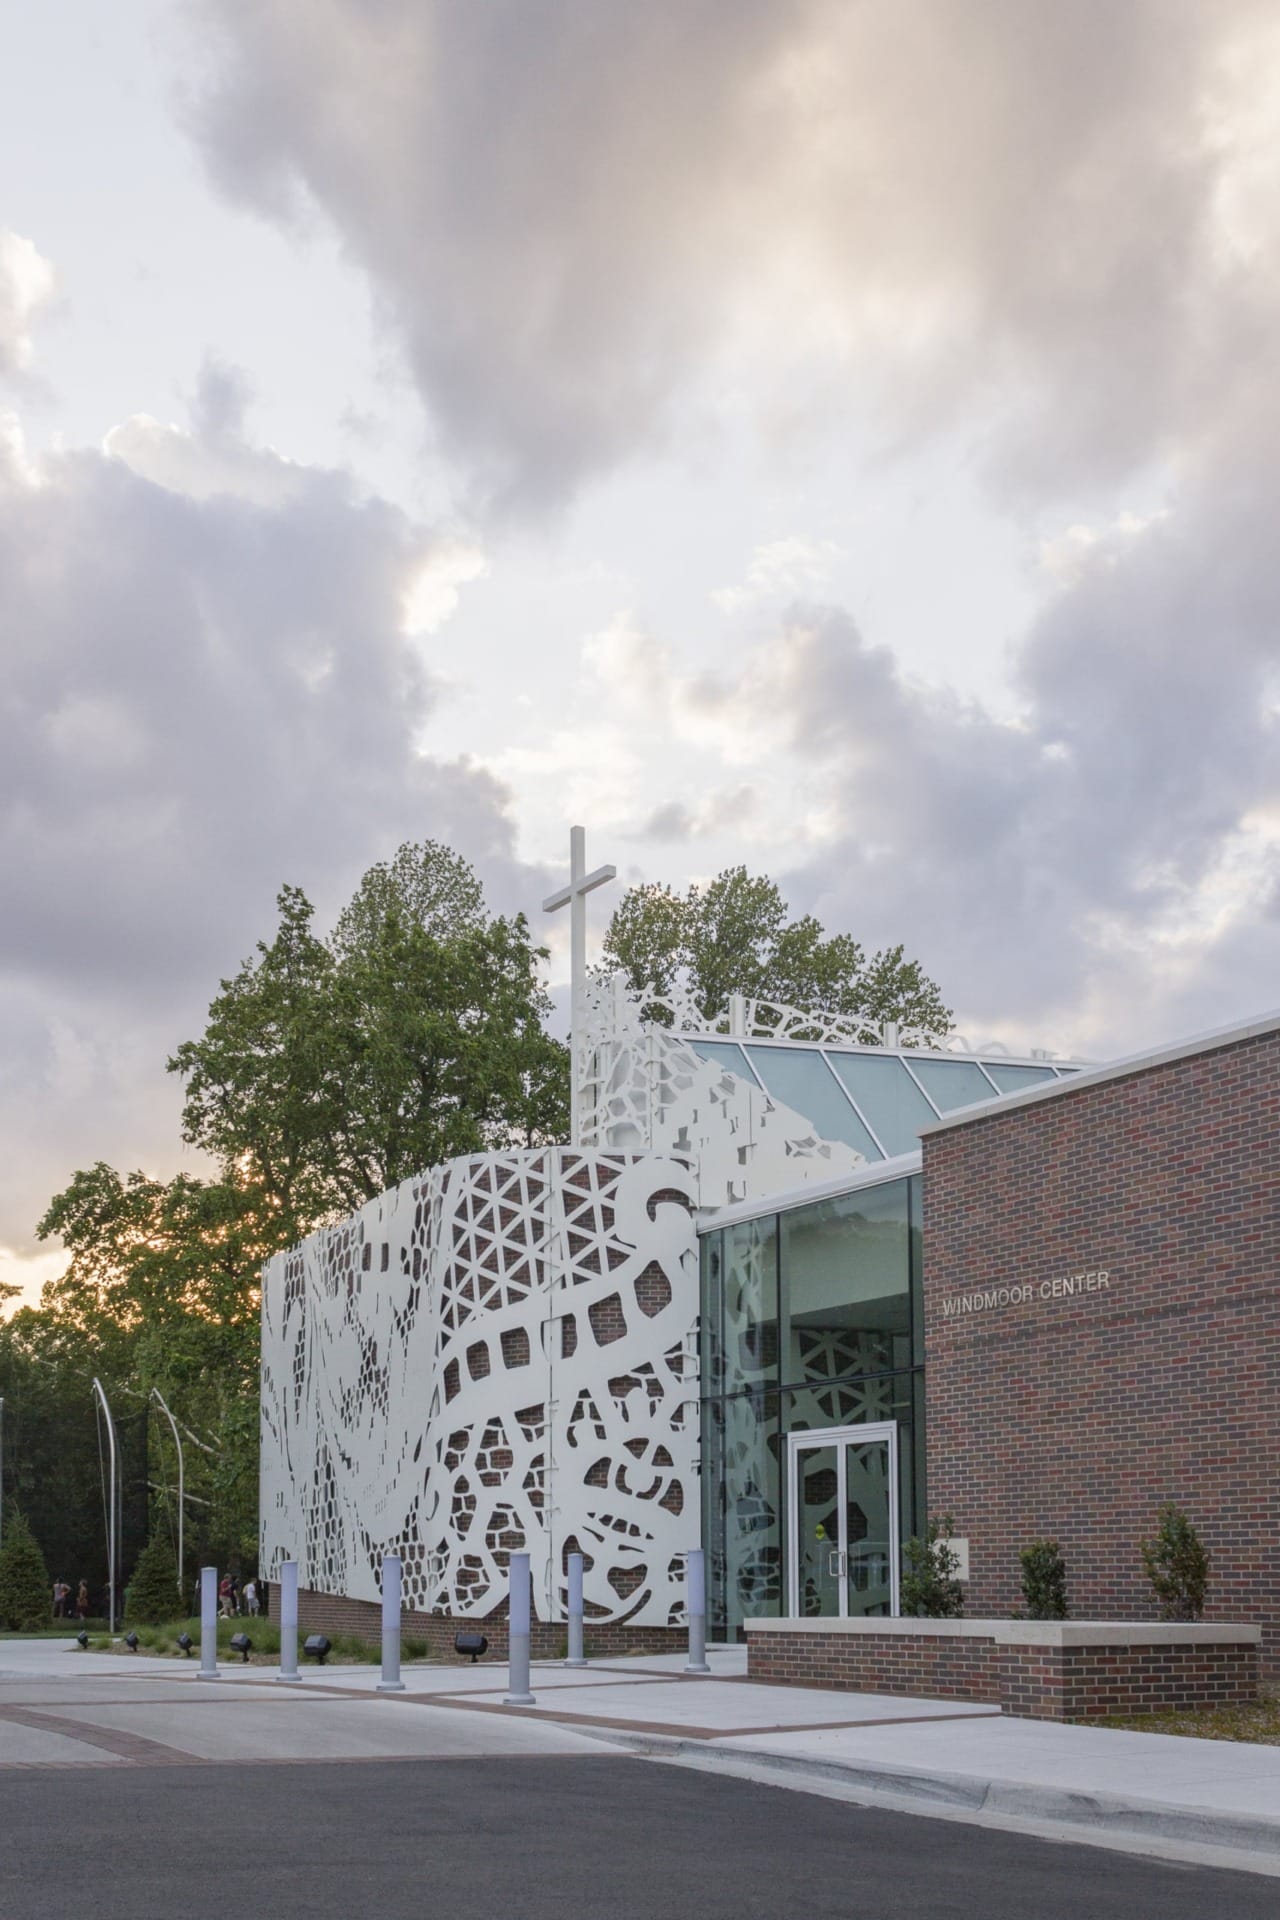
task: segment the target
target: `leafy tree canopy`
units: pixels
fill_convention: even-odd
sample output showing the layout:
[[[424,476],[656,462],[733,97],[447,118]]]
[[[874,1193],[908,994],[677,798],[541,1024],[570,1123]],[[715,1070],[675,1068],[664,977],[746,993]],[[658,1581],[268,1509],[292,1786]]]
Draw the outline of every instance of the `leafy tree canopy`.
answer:
[[[166,1528],[158,1527],[152,1533],[138,1561],[128,1586],[126,1613],[132,1623],[161,1624],[187,1612],[185,1582],[179,1582],[174,1546]]]
[[[545,950],[533,947],[524,917],[488,919],[475,875],[459,856],[429,841],[401,847],[394,860],[370,869],[327,942],[313,933],[313,907],[296,887],[279,894],[280,928],[220,989],[202,1038],[182,1045],[168,1065],[186,1080],[183,1135],[260,1190],[289,1241],[352,1209],[423,1168],[455,1155],[562,1137],[568,1124],[566,1051],[542,1030],[550,1004],[539,974]]]
[[[40,1549],[21,1511],[14,1506],[6,1512],[3,1530],[3,1544],[0,1548],[0,1630],[23,1632],[37,1631],[49,1623],[52,1608],[51,1585]]]
[[[823,1010],[863,1021],[870,1030],[894,1020],[913,1039],[939,1038],[949,1030],[952,1020],[938,989],[916,961],[907,959],[901,945],[869,955],[850,934],[827,935],[812,914],[793,920],[776,882],[738,866],[726,870],[704,887],[692,885],[682,894],[657,884],[633,887],[621,899],[606,936],[602,958],[606,969],[623,971],[631,988],[643,997],[667,997],[675,986],[686,985],[704,1016],[713,1019],[724,1011],[733,992],[774,1003]]]

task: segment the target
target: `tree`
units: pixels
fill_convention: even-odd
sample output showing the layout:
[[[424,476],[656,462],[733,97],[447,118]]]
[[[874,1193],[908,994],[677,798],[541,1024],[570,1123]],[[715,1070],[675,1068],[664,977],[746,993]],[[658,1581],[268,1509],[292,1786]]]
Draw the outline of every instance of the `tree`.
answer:
[[[706,886],[691,885],[683,896],[662,885],[638,886],[627,891],[614,914],[603,947],[603,965],[624,974],[630,987],[648,1002],[668,996],[677,984],[687,984],[703,1016],[711,1020],[723,1013],[733,992],[777,1004],[817,1009],[855,1019],[876,1034],[886,1020],[898,1023],[907,1039],[936,1040],[949,1030],[952,1018],[937,989],[916,961],[906,959],[901,945],[867,956],[862,946],[846,933],[827,936],[812,914],[791,922],[778,885],[739,866],[725,871]],[[649,1004],[650,1015],[660,1019],[663,1011]]]
[[[186,1080],[183,1134],[260,1191],[289,1243],[419,1171],[453,1156],[563,1136],[567,1128],[567,1052],[543,1031],[550,1004],[539,974],[546,950],[533,947],[524,917],[487,919],[475,874],[460,857],[429,841],[369,870],[327,944],[312,932],[313,908],[299,890],[286,887],[279,896],[280,928],[213,1001],[204,1037],[182,1046],[168,1064]]]
[[[1027,1617],[1033,1620],[1067,1619],[1066,1567],[1057,1540],[1037,1539],[1020,1552],[1022,1594],[1026,1605]]]
[[[302,1237],[336,1205],[332,1182],[325,1177],[326,1142],[337,1136],[344,1115],[339,1052],[334,1046],[335,992],[333,953],[312,931],[313,908],[299,888],[285,885],[277,897],[280,925],[272,942],[258,942],[256,959],[245,960],[235,978],[222,981],[202,1039],[182,1045],[167,1066],[186,1081],[182,1136],[262,1190],[269,1207],[279,1215],[285,1245]]]
[[[51,1616],[51,1585],[40,1549],[21,1510],[11,1506],[5,1519],[3,1544],[0,1548],[0,1629],[21,1632],[37,1631],[46,1626]]]
[[[462,856],[432,840],[419,845],[404,843],[390,862],[378,862],[364,874],[351,901],[340,913],[330,944],[339,959],[375,944],[389,920],[416,926],[437,940],[445,940],[465,928],[477,929],[484,924],[483,890],[472,868]]]
[[[162,1624],[186,1612],[186,1597],[179,1585],[174,1545],[166,1530],[155,1527],[137,1563],[127,1589],[127,1616],[131,1622],[146,1624]]]
[[[954,1520],[949,1515],[929,1520],[925,1537],[914,1536],[906,1542],[904,1549],[905,1566],[901,1582],[900,1603],[902,1615],[910,1617],[960,1618],[964,1611],[964,1591],[958,1578],[959,1558],[949,1543],[954,1534]]]
[[[1159,1525],[1156,1537],[1139,1543],[1144,1569],[1156,1595],[1161,1619],[1168,1621],[1193,1622],[1203,1618],[1209,1579],[1209,1556],[1188,1516],[1175,1503],[1167,1502],[1159,1508]]]

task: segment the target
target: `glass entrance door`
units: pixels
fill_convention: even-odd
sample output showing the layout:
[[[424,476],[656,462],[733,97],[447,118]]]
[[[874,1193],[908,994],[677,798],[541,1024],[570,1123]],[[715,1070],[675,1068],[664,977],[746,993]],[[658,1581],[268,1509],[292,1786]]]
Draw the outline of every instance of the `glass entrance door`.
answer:
[[[897,1422],[885,1422],[789,1435],[789,1610],[795,1617],[848,1617],[898,1614],[898,1491]]]

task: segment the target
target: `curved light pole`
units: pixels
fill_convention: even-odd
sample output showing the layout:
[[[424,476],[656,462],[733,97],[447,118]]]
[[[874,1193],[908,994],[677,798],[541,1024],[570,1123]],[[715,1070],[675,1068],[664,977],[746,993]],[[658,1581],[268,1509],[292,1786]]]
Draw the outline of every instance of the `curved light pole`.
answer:
[[[183,1539],[184,1509],[184,1454],[177,1424],[159,1389],[153,1386],[151,1396],[159,1405],[169,1422],[176,1446],[178,1463],[178,1518],[177,1541],[177,1582],[179,1595],[185,1598]]]
[[[106,1419],[110,1443],[110,1489],[108,1513],[108,1571],[109,1633],[114,1635],[117,1561],[117,1509],[118,1447],[115,1427],[104,1391],[96,1375],[92,1383],[92,1391],[99,1401]]]

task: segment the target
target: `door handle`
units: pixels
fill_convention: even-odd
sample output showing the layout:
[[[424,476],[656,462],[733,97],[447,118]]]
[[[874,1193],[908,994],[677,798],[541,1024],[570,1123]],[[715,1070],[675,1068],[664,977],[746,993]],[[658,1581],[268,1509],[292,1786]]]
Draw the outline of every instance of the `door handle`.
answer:
[[[847,1573],[847,1553],[837,1550],[830,1550],[828,1558],[828,1576],[834,1578],[844,1578]]]

